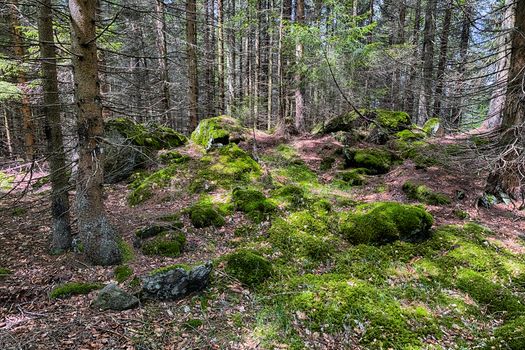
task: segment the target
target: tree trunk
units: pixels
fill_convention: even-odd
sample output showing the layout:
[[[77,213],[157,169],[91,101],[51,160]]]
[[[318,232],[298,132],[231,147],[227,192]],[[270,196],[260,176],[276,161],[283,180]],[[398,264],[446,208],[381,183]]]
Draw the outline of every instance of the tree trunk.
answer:
[[[296,46],[296,71],[294,80],[295,84],[295,127],[299,133],[305,132],[304,107],[304,89],[302,80],[303,80],[301,72],[299,67],[302,63],[303,51],[303,47],[301,39],[297,39]],[[296,22],[301,26],[304,22],[305,17],[304,10],[304,0],[296,0]]]
[[[186,0],[186,29],[187,41],[188,79],[189,87],[188,85],[189,115],[189,128],[191,132],[197,127],[198,119],[198,83],[197,60],[197,55],[196,50],[197,46],[196,23],[196,0]]]
[[[440,50],[438,66],[437,73],[437,80],[436,84],[435,93],[434,114],[437,116],[441,116],[441,111],[443,95],[445,70],[447,61],[449,36],[453,5],[453,0],[450,0],[445,11],[445,15],[443,20],[442,29],[440,40]]]
[[[225,70],[224,63],[225,65],[224,52],[224,34],[223,21],[224,17],[223,4],[223,0],[217,0],[217,20],[218,18],[217,27],[217,71],[219,99],[218,108],[220,113],[223,114],[225,111]]]
[[[416,91],[419,91],[416,87],[417,83],[418,71],[419,62],[414,62],[410,68],[410,72],[408,86],[409,92],[408,90],[406,101],[406,109],[411,115],[413,121],[417,121],[415,117],[418,110],[418,106],[416,96]],[[421,22],[421,0],[417,0],[415,5],[414,14],[414,24],[412,36],[412,44],[414,48],[414,57],[420,57],[418,48],[419,42],[419,37]]]
[[[20,69],[17,73],[17,82],[22,93],[21,104],[22,122],[22,126],[24,137],[25,158],[30,161],[34,159],[35,155],[35,146],[34,125],[28,92],[28,88],[27,79],[22,65],[25,60],[26,52],[23,40],[23,35],[20,29],[20,23],[18,18],[19,14],[18,9],[18,0],[13,0],[9,6],[10,10],[10,30],[12,35],[13,45],[13,50],[16,58],[20,63]]]
[[[102,145],[103,129],[103,123],[98,70],[95,17],[96,13],[95,1],[69,0],[69,7],[71,18],[71,39],[72,45],[76,111],[77,116],[78,148],[79,157],[78,164],[76,203],[79,230],[87,259],[91,262],[98,265],[112,265],[120,262],[121,254],[118,244],[118,235],[106,217],[103,200],[103,172],[104,154]]]
[[[56,57],[53,30],[51,0],[41,0],[40,7],[40,14],[38,26],[40,50],[42,61],[43,101],[44,99],[45,129],[50,169],[50,174],[52,190],[51,195],[52,230],[51,250],[55,253],[59,253],[71,248],[72,239],[69,215],[68,180],[61,127],[60,108],[56,63]]]
[[[428,119],[432,117],[432,109],[431,111],[433,93],[432,92],[434,69],[434,43],[436,27],[435,24],[435,17],[437,4],[437,0],[429,0],[426,7],[424,34],[422,54],[423,68],[423,80],[422,89],[420,95],[420,106],[418,116],[418,124],[421,125],[425,123]]]
[[[504,18],[500,29],[506,33],[502,35],[499,38],[497,46],[498,51],[496,69],[495,89],[492,94],[489,106],[488,116],[483,126],[488,129],[492,129],[501,125],[502,118],[505,102],[505,97],[507,89],[511,48],[511,33],[514,23],[514,0],[506,0],[506,9],[503,14]]]
[[[268,58],[267,81],[267,131],[271,130],[272,123],[273,93],[273,32],[269,32],[268,51]],[[268,4],[268,16],[270,16],[270,12],[273,8],[273,1],[270,0]],[[270,18],[268,18],[268,23],[270,26]]]
[[[164,2],[161,0],[156,0],[155,5],[155,12],[156,20],[155,18],[156,40],[157,48],[159,56],[159,66],[162,91],[162,106],[163,110],[161,111],[165,116],[166,121],[171,122],[171,104],[170,83],[168,67],[167,46],[165,32],[166,31]]]

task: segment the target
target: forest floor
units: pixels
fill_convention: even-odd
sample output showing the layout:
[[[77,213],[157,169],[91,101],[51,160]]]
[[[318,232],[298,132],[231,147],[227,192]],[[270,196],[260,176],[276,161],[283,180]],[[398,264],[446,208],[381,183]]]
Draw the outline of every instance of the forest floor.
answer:
[[[187,239],[183,254],[176,258],[143,255],[137,248],[128,264],[136,277],[156,268],[177,263],[194,264],[210,260],[214,262],[213,280],[207,290],[173,302],[146,301],[135,309],[119,312],[101,312],[89,307],[97,292],[60,299],[50,299],[49,292],[59,284],[71,281],[108,283],[114,279],[114,267],[92,267],[74,252],[56,256],[48,254],[49,219],[49,185],[29,191],[21,198],[17,192],[0,200],[0,267],[9,269],[11,273],[0,277],[0,349],[285,349],[289,348],[336,349],[433,349],[516,348],[512,339],[500,334],[505,324],[516,319],[506,316],[516,310],[491,305],[480,293],[495,293],[495,299],[522,303],[525,292],[525,244],[525,212],[501,203],[486,209],[478,205],[486,173],[478,169],[475,160],[418,169],[412,160],[405,159],[383,175],[367,176],[363,186],[346,186],[337,181],[340,169],[342,145],[332,137],[291,139],[285,144],[271,136],[259,132],[257,142],[262,174],[260,184],[270,174],[274,183],[298,185],[306,190],[305,197],[314,201],[320,198],[330,201],[335,213],[350,211],[359,203],[391,201],[415,204],[401,188],[407,180],[419,182],[451,199],[449,204],[424,206],[434,217],[434,241],[428,245],[402,242],[384,246],[352,246],[340,238],[327,256],[317,259],[299,254],[289,258],[282,248],[274,248],[269,229],[276,219],[254,223],[243,213],[231,210],[223,227],[194,228],[185,210],[202,198],[202,194],[189,192],[188,187],[195,179],[203,151],[192,144],[180,150],[191,158],[166,187],[158,186],[153,197],[134,207],[128,206],[129,186],[124,183],[106,186],[106,205],[108,216],[125,241],[132,245],[136,230],[156,222],[164,215],[180,213]],[[275,263],[276,277],[250,288],[226,273],[224,257],[240,247],[256,248]],[[289,223],[309,209],[298,210],[281,203],[278,216]],[[206,195],[217,201],[228,201],[229,186],[220,186]],[[468,289],[480,281],[497,288],[488,292]],[[335,163],[325,170],[319,170],[326,157],[334,157]],[[432,246],[438,238],[449,243],[436,248]],[[132,291],[129,279],[120,286]],[[261,186],[262,191],[270,197],[271,190]],[[329,227],[331,218],[322,227]]]

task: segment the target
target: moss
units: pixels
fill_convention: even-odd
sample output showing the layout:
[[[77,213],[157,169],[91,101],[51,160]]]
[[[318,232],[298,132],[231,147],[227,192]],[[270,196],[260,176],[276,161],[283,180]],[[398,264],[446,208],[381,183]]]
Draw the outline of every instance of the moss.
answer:
[[[152,270],[147,275],[152,276],[163,273],[173,270],[177,269],[181,269],[187,271],[189,271],[193,268],[189,265],[185,264],[172,264],[174,265],[170,265],[162,267]]]
[[[125,241],[121,238],[118,241],[118,245],[121,255],[122,262],[125,263],[130,261],[133,260],[134,256],[134,251],[131,245]]]
[[[388,172],[393,162],[393,157],[391,153],[385,150],[377,148],[362,149],[348,148],[344,151],[346,162],[346,167],[357,167],[369,169],[372,174],[383,174]]]
[[[434,192],[424,185],[420,185],[415,183],[411,181],[406,181],[402,187],[403,193],[404,191],[408,198],[432,205],[443,205],[450,204],[450,200],[445,194],[439,193]]]
[[[330,170],[333,166],[336,160],[334,157],[326,157],[322,159],[320,165],[320,171],[326,171]]]
[[[439,118],[430,118],[430,119],[426,121],[422,129],[426,134],[430,136],[434,136],[436,134],[440,127],[440,122]]]
[[[515,350],[520,350],[525,349],[525,316],[521,316],[507,322],[506,322],[495,330],[494,335],[494,339],[492,343],[493,348]]]
[[[91,283],[73,282],[69,282],[57,286],[52,289],[49,295],[51,299],[64,298],[74,295],[88,294],[92,291],[102,288],[102,285],[98,283]]]
[[[14,217],[19,217],[24,216],[27,212],[28,211],[27,208],[19,207],[13,207],[11,211],[11,215]]]
[[[392,131],[399,131],[405,129],[410,126],[411,122],[410,117],[406,112],[386,110],[377,110],[375,112],[377,116],[376,121],[383,127],[388,129]]]
[[[135,236],[142,239],[146,239],[149,238],[154,237],[169,230],[169,228],[163,225],[149,225],[151,226],[144,227],[140,229],[139,229],[135,232]]]
[[[218,187],[214,183],[206,179],[198,177],[198,178],[193,179],[188,188],[189,192],[194,194],[199,193],[208,193],[216,189]]]
[[[458,274],[458,288],[466,292],[475,300],[479,303],[486,305],[491,312],[517,314],[525,312],[525,305],[522,300],[513,295],[510,291],[505,288],[502,288],[501,284],[492,282],[480,273],[469,269],[463,269]]]
[[[35,190],[37,190],[50,183],[50,176],[44,176],[39,178],[32,184],[32,188]]]
[[[12,189],[15,178],[15,176],[12,176],[0,171],[0,190],[4,191],[8,191]]]
[[[410,142],[420,140],[426,137],[425,136],[425,135],[419,132],[407,129],[405,129],[395,134],[395,137],[402,141],[406,142]]]
[[[469,216],[469,214],[465,211],[459,209],[455,209],[453,213],[456,218],[464,220],[467,219]]]
[[[177,166],[174,164],[161,169],[147,176],[138,176],[128,187],[133,190],[128,197],[128,205],[135,206],[145,201],[153,196],[153,190],[156,188],[160,188],[168,186],[170,184],[173,177],[177,172]]]
[[[248,286],[253,287],[263,282],[272,275],[273,271],[272,263],[267,259],[263,257],[254,251],[248,250],[239,250],[226,256],[226,264],[225,271],[229,274]]]
[[[275,211],[276,207],[267,199],[263,193],[254,189],[244,188],[235,188],[232,193],[232,201],[236,210],[243,212],[251,219],[256,222],[264,221],[269,215]]]
[[[392,202],[379,202],[371,204],[366,204],[358,206],[355,213],[348,213],[342,216],[340,224],[340,231],[347,240],[354,244],[382,244],[392,242],[398,240],[416,240],[428,237],[433,221],[432,216],[423,209],[419,207]]]
[[[172,232],[164,235],[164,236],[155,238],[155,239],[145,242],[142,247],[142,250],[145,255],[156,255],[175,258],[181,255],[186,239],[185,235],[181,233],[176,233]]]
[[[9,269],[0,267],[0,276],[6,276],[11,274],[12,273]]]
[[[126,265],[119,265],[114,269],[114,273],[115,279],[118,283],[122,283],[125,281],[133,274],[133,270],[130,266]]]
[[[302,207],[307,204],[306,193],[305,189],[300,186],[295,185],[291,184],[292,185],[284,185],[278,188],[272,192],[272,198],[280,204],[284,205],[285,208],[290,209],[294,209]]]
[[[221,144],[225,145],[230,143],[233,134],[242,132],[242,128],[236,119],[225,116],[220,116],[218,117],[202,120],[193,132],[191,136],[192,141],[208,149],[215,144]]]
[[[172,213],[174,214],[169,214],[159,217],[159,220],[166,222],[169,222],[171,230],[172,229],[179,229],[183,228],[184,225],[182,221],[179,213]]]
[[[193,330],[198,328],[203,325],[203,321],[199,319],[191,319],[183,323],[183,327],[189,330]]]
[[[188,210],[190,219],[190,220],[194,227],[199,228],[203,228],[212,226],[219,227],[223,226],[225,223],[225,218],[221,214],[216,206],[212,203],[201,201],[191,206]]]
[[[351,170],[341,172],[337,174],[337,178],[345,184],[351,186],[360,186],[365,184],[366,180],[365,175],[370,174],[370,170],[365,168],[356,168]]]
[[[188,162],[190,159],[188,156],[180,154],[179,152],[175,151],[169,151],[165,153],[164,153],[159,156],[160,161],[164,164],[180,164]]]

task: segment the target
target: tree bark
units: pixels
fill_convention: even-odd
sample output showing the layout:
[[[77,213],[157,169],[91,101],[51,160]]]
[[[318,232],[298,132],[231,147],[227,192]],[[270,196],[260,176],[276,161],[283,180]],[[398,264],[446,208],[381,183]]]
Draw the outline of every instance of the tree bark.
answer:
[[[224,17],[223,4],[223,0],[217,0],[217,73],[218,85],[219,99],[218,108],[220,113],[223,114],[225,110],[225,70],[224,47],[224,34],[223,21]]]
[[[442,29],[440,40],[440,50],[438,66],[437,73],[437,79],[435,91],[434,112],[434,116],[441,116],[442,100],[444,98],[443,94],[444,86],[445,70],[447,61],[450,27],[452,15],[453,5],[453,0],[450,0],[445,11],[445,15],[443,20]]]
[[[198,119],[198,83],[197,60],[197,55],[196,51],[197,45],[196,22],[196,0],[186,0],[186,27],[187,43],[188,77],[188,92],[189,110],[188,108],[189,116],[189,126],[191,132],[197,127]]]
[[[52,230],[51,249],[53,253],[59,253],[69,249],[72,242],[70,221],[69,217],[68,178],[63,145],[63,138],[61,129],[60,106],[58,91],[58,82],[56,64],[56,56],[53,29],[52,5],[51,0],[41,0],[40,7],[40,15],[38,25],[40,52],[42,60],[42,75],[44,100],[45,130],[50,170],[50,176],[52,189],[51,196]]]
[[[417,113],[418,109],[418,101],[416,98],[416,91],[419,91],[416,88],[419,62],[415,62],[410,68],[408,87],[409,90],[407,94],[405,109],[411,114],[413,121],[417,121],[415,117]],[[416,0],[414,12],[414,24],[412,36],[412,44],[414,48],[414,57],[420,57],[418,48],[419,42],[419,36],[421,24],[421,0]]]
[[[418,124],[421,125],[425,123],[428,119],[432,117],[432,112],[431,108],[433,95],[432,91],[434,71],[434,43],[436,27],[435,24],[435,17],[437,4],[437,0],[429,0],[425,12],[425,22],[422,54],[423,68],[423,74],[422,76],[423,80],[422,89],[420,95],[420,106],[418,116]]]
[[[166,31],[164,2],[161,0],[156,0],[155,5],[155,12],[156,20],[155,18],[156,41],[159,58],[159,66],[162,91],[162,103],[163,113],[167,121],[171,122],[171,102],[170,83],[168,65],[167,46],[165,33]]]
[[[112,265],[120,262],[121,254],[118,244],[118,235],[106,217],[103,200],[103,169],[104,155],[102,143],[103,131],[103,124],[97,56],[95,19],[96,13],[95,1],[69,0],[69,7],[71,19],[71,38],[72,46],[76,112],[77,116],[78,148],[79,157],[78,164],[76,204],[78,220],[78,227],[84,247],[84,251],[88,260],[96,265]]]
[[[17,82],[19,87],[22,92],[21,102],[22,126],[24,137],[25,158],[29,161],[33,160],[35,156],[35,134],[34,125],[28,92],[28,84],[23,65],[25,60],[26,52],[20,27],[20,22],[18,18],[18,0],[13,0],[9,6],[10,10],[10,30],[12,35],[13,45],[13,51],[17,60],[20,62],[20,68],[17,74]]]
[[[303,47],[301,39],[297,39],[296,46],[296,71],[294,80],[295,84],[295,126],[296,130],[300,133],[304,132],[305,128],[304,111],[304,89],[302,80],[303,80],[300,67],[303,55]],[[302,25],[304,22],[305,17],[304,10],[304,0],[296,0],[296,20],[297,24]]]

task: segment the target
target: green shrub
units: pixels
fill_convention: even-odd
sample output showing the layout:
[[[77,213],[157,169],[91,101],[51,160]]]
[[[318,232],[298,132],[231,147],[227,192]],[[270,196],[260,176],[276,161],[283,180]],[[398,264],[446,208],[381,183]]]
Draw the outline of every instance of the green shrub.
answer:
[[[119,265],[114,269],[114,273],[115,279],[118,283],[121,283],[127,280],[133,273],[133,269],[127,265]]]
[[[266,198],[262,192],[253,189],[241,188],[237,188],[233,190],[232,197],[232,201],[236,209],[237,210],[246,213],[249,218],[256,222],[260,222],[266,219],[269,215],[275,211],[276,207]]]
[[[342,215],[340,225],[340,231],[345,238],[350,242],[354,244],[383,244],[392,242],[398,240],[410,241],[417,240],[428,237],[433,223],[433,217],[423,209],[419,207],[392,202],[379,202],[375,203],[361,205],[356,208],[356,212]]]
[[[450,204],[450,199],[446,195],[439,193],[434,192],[424,185],[420,185],[415,183],[411,181],[408,181],[403,184],[402,189],[405,193],[409,199],[416,200],[427,204],[434,205],[443,205]]]
[[[267,259],[263,257],[254,251],[242,249],[244,250],[239,250],[226,256],[226,264],[225,271],[229,274],[248,286],[253,287],[261,283],[272,275],[273,271],[272,263]]]
[[[94,290],[100,289],[104,286],[98,283],[91,283],[73,282],[69,282],[57,286],[53,288],[49,295],[51,299],[64,298],[75,295],[87,294]]]
[[[181,233],[168,233],[162,237],[158,237],[144,243],[142,247],[142,250],[145,255],[154,255],[170,257],[174,258],[179,256],[182,252],[186,239],[185,235]]]

